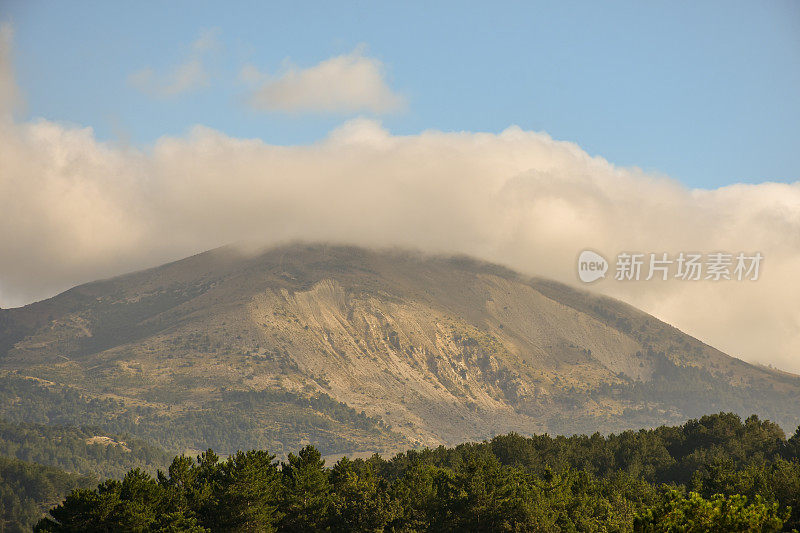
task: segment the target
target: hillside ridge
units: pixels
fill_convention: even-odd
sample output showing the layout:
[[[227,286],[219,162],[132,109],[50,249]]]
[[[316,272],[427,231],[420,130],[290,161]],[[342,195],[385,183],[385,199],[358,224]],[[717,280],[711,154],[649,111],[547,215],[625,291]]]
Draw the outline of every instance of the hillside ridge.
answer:
[[[168,450],[201,450],[211,446],[223,453],[260,446],[277,452],[313,442],[325,453],[390,452],[409,446],[455,444],[503,433],[603,433],[682,422],[710,411],[756,413],[792,431],[800,422],[795,406],[800,398],[800,378],[737,360],[622,302],[545,279],[524,276],[505,267],[463,256],[428,255],[407,250],[371,250],[358,247],[295,243],[248,254],[230,245],[157,267],[78,286],[52,298],[25,307],[0,311],[0,371],[18,399],[0,410],[7,419],[48,424],[46,418],[77,425],[104,423],[109,430],[148,438]],[[69,397],[76,414],[61,412],[55,397]],[[22,375],[52,381],[51,385],[17,382]],[[37,406],[37,417],[24,411]],[[164,427],[175,429],[159,437]]]

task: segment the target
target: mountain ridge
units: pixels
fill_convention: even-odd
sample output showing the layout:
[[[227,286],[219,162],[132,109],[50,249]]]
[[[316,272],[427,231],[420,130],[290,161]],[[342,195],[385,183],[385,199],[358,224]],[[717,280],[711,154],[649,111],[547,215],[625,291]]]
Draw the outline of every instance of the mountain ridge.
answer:
[[[252,419],[238,421],[237,442],[220,440],[209,427],[195,436],[193,428],[173,442],[156,441],[168,448],[202,449],[213,442],[220,451],[263,444],[276,451],[319,438],[333,445],[321,447],[326,452],[393,451],[404,446],[453,444],[513,431],[526,434],[611,431],[680,422],[712,411],[731,411],[771,418],[791,431],[800,421],[790,406],[800,398],[800,377],[760,368],[731,357],[624,303],[548,280],[524,276],[501,266],[461,256],[436,256],[402,250],[370,250],[357,247],[296,243],[247,254],[230,245],[146,270],[81,285],[52,298],[17,309],[0,310],[0,371],[32,376],[81,391],[88,398],[115,397],[124,404],[115,413],[144,408],[143,425],[157,419],[147,436],[174,420],[195,420],[201,413],[222,419],[241,416],[242,404],[252,405]],[[121,429],[137,434],[136,422],[132,422]]]

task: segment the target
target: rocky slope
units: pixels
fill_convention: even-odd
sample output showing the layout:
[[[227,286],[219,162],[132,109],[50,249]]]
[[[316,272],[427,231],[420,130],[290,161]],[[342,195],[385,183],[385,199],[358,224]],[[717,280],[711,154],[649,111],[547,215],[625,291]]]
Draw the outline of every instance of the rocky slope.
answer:
[[[146,437],[170,449],[214,447],[223,452],[260,445],[278,453],[310,441],[329,453],[391,451],[415,445],[450,444],[506,432],[605,432],[677,422],[708,412],[728,410],[770,418],[792,431],[800,422],[800,378],[736,360],[625,304],[545,280],[526,278],[502,267],[462,258],[434,257],[399,251],[375,251],[346,247],[294,244],[248,255],[228,246],[149,270],[79,286],[53,298],[18,309],[0,311],[1,416],[27,422],[92,423]]]

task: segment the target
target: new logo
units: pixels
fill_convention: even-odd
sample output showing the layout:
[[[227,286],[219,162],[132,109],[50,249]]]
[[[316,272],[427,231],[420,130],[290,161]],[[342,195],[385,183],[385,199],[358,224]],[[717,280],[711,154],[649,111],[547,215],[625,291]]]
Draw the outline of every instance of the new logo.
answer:
[[[607,260],[602,256],[595,252],[588,250],[583,250],[579,256],[578,261],[578,275],[581,281],[586,283],[590,283],[602,278],[604,278],[609,266]]]

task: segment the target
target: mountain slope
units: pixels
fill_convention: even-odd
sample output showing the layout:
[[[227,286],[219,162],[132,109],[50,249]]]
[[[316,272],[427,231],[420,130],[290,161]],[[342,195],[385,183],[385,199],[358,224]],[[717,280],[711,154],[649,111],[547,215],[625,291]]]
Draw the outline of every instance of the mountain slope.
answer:
[[[279,453],[310,441],[328,453],[390,451],[417,444],[450,444],[506,432],[592,432],[673,423],[708,412],[727,410],[770,418],[792,430],[800,421],[800,378],[757,367],[732,358],[627,305],[545,280],[526,278],[504,268],[463,258],[430,257],[413,253],[298,244],[249,255],[224,247],[154,269],[84,285],[42,302],[0,313],[0,370],[11,372],[3,379],[17,384],[16,403],[0,408],[0,414],[14,420],[48,422],[29,418],[32,404],[66,424],[104,424],[111,430],[143,436],[171,449],[216,447],[221,452],[261,445]],[[69,420],[52,398],[67,395],[98,420]],[[109,405],[99,410],[89,406],[100,398]]]
[[[73,473],[103,477],[122,477],[129,469],[137,467],[154,474],[158,468],[165,470],[172,458],[167,453],[140,440],[111,434],[95,428],[88,427],[54,426],[21,423],[11,423],[0,418],[0,456],[15,458],[30,463],[36,463],[61,469]]]
[[[0,527],[3,532],[18,533],[32,531],[34,525],[45,516],[48,509],[59,503],[75,488],[89,489],[96,485],[99,480],[97,477],[66,472],[56,468],[0,456]]]

